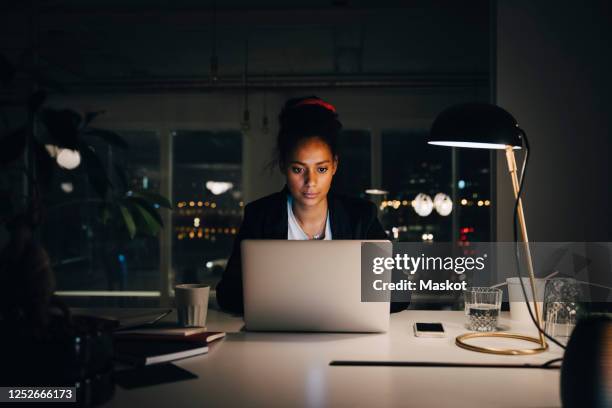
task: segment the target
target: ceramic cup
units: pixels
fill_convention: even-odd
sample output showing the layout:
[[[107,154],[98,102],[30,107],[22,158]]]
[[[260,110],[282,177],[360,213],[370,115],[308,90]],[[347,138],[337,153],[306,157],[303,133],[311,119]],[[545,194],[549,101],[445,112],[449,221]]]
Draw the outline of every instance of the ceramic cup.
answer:
[[[182,284],[175,286],[175,298],[179,325],[185,327],[205,327],[206,321],[210,288],[208,285],[200,284]]]

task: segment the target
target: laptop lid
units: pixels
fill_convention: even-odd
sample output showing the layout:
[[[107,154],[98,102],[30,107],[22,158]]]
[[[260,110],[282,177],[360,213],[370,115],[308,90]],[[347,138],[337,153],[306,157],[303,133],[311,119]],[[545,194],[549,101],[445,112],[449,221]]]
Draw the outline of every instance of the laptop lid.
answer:
[[[389,302],[361,302],[361,242],[377,242],[381,244],[386,254],[391,257],[392,247],[390,241],[331,240],[327,241],[311,240],[245,240],[241,242],[244,304],[244,317],[247,330],[276,331],[380,332],[387,332],[389,324]]]

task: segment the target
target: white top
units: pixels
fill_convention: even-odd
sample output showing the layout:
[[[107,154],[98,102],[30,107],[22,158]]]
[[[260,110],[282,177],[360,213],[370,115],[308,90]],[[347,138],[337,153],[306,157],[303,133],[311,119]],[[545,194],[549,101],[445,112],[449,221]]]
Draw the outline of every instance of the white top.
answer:
[[[292,210],[292,206],[293,198],[290,193],[287,196],[288,231],[288,240],[308,240],[309,238],[307,234],[303,231],[298,222]],[[325,235],[323,240],[331,240],[332,238],[329,213],[329,209],[328,208],[326,219]]]

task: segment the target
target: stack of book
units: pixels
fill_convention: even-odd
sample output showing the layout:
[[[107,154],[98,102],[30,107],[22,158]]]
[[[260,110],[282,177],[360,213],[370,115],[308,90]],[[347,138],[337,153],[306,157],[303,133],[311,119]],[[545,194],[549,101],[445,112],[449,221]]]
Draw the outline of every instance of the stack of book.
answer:
[[[158,325],[152,327],[114,332],[114,340],[115,358],[122,362],[134,365],[149,365],[172,361],[206,353],[209,351],[209,344],[225,336],[225,332],[214,332],[208,331],[204,328],[181,328],[174,325]]]

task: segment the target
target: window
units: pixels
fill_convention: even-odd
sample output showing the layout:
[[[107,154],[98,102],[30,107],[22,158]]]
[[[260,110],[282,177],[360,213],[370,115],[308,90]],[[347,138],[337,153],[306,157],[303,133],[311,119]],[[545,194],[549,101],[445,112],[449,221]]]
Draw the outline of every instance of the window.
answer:
[[[175,275],[172,281],[176,283],[191,283],[198,282],[216,285],[223,272],[242,218],[243,201],[242,192],[242,134],[237,131],[179,131],[173,132],[174,159],[173,170],[173,225],[172,262]]]
[[[382,219],[385,229],[392,232],[393,237],[402,241],[431,241],[448,242],[457,240],[468,241],[488,241],[490,237],[491,214],[490,183],[490,155],[488,151],[475,149],[456,149],[427,145],[428,130],[401,131],[386,131],[382,133],[382,176],[384,189],[388,191],[388,195],[383,199],[382,210]],[[453,206],[450,215],[431,206],[436,196],[441,193],[453,202]],[[413,206],[413,202],[420,193],[426,195],[424,201],[418,200],[425,210],[420,216]]]
[[[58,291],[91,294],[96,291],[105,294],[120,292],[148,292],[152,296],[159,296],[159,240],[155,237],[137,235],[132,241],[121,222],[116,220],[103,224],[101,216],[100,201],[87,180],[84,169],[80,166],[73,170],[57,170],[48,198],[49,202],[47,224],[42,232],[45,245],[49,253],[56,276]],[[131,147],[125,150],[94,142],[93,146],[105,167],[112,170],[111,180],[118,192],[131,191],[147,191],[159,193],[160,171],[160,142],[158,133],[147,131],[117,131]],[[124,172],[116,172],[116,166],[123,168]]]
[[[492,213],[491,180],[491,152],[483,149],[457,149],[457,176],[454,181],[457,187],[457,201],[456,206],[459,220],[458,233],[458,239],[464,241],[486,242],[491,240],[491,219]]]
[[[393,237],[402,241],[419,241],[431,237],[437,241],[452,241],[452,216],[443,216],[434,210],[425,216],[417,214],[412,206],[412,201],[420,194],[425,194],[432,199],[439,193],[451,195],[452,157],[452,151],[427,144],[427,131],[386,131],[382,133],[382,186],[389,193],[384,199],[382,208],[382,221],[385,229],[392,232]]]

